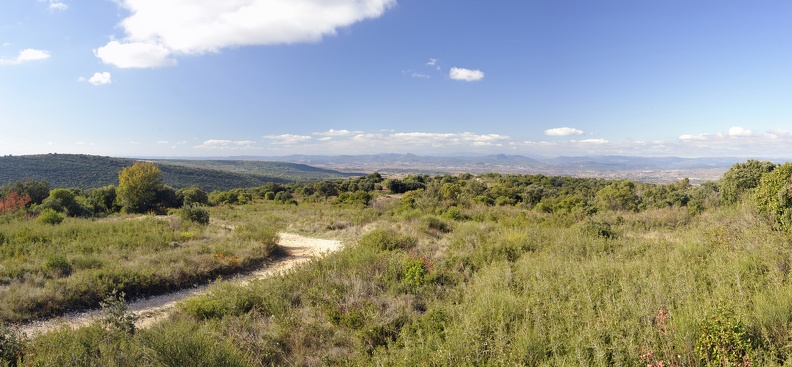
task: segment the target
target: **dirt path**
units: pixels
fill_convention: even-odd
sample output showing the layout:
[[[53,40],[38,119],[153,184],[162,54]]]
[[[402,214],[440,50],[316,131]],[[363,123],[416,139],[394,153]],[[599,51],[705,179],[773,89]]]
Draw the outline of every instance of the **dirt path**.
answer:
[[[246,284],[253,280],[260,279],[279,274],[288,270],[299,264],[327,253],[339,250],[342,245],[340,241],[311,238],[289,233],[279,233],[279,244],[289,255],[258,270],[232,280],[242,284]],[[133,301],[128,306],[130,311],[136,314],[139,318],[136,324],[137,328],[145,328],[152,325],[168,316],[178,302],[188,297],[202,294],[207,291],[208,284],[163,295]],[[65,325],[75,328],[84,326],[102,316],[100,310],[91,310],[84,312],[67,314],[61,317],[29,323],[22,326],[21,330],[29,336],[48,332]]]

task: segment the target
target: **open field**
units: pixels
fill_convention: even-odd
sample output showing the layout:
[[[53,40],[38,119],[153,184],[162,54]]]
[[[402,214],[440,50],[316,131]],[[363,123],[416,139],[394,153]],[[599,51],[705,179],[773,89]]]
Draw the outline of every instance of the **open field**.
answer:
[[[278,249],[283,255],[267,263],[260,269],[231,278],[235,283],[246,284],[254,280],[280,274],[310,259],[338,250],[342,245],[339,241],[310,238],[290,233],[278,233]],[[204,294],[211,284],[206,284],[164,294],[135,300],[128,305],[128,309],[136,318],[135,327],[139,329],[148,327],[160,321],[171,313],[177,303],[185,298]],[[27,323],[22,326],[21,331],[32,336],[48,332],[65,326],[73,328],[84,327],[100,319],[103,315],[102,310],[92,310],[84,312],[74,313],[41,321]]]
[[[770,205],[760,196],[777,177],[787,175],[791,166],[783,165],[751,186],[744,184],[731,200],[732,173],[714,185],[691,186],[684,181],[666,185],[633,184],[629,182],[535,176],[466,175],[411,178],[396,182],[379,181],[370,192],[359,189],[376,176],[337,183],[333,192],[325,182],[294,189],[291,200],[278,200],[268,193],[239,204],[210,207],[211,221],[195,239],[176,248],[200,248],[202,244],[234,242],[241,228],[258,228],[344,242],[343,250],[309,261],[281,275],[246,282],[217,281],[205,293],[179,302],[168,316],[148,327],[136,329],[133,314],[121,301],[105,298],[102,317],[82,328],[63,327],[29,340],[11,329],[5,331],[6,344],[13,342],[24,365],[184,366],[189,365],[259,366],[280,365],[386,365],[665,366],[781,366],[792,363],[792,236],[785,230],[783,213],[768,217],[760,208]],[[173,219],[110,217],[106,220],[70,219],[47,230],[55,231],[80,226],[97,229],[110,224],[146,223],[146,227],[173,226]],[[247,252],[242,246],[231,252],[208,252],[224,259]],[[30,221],[20,220],[7,226],[32,225]],[[65,254],[80,253],[74,248],[66,248]],[[66,282],[73,275],[54,278]]]

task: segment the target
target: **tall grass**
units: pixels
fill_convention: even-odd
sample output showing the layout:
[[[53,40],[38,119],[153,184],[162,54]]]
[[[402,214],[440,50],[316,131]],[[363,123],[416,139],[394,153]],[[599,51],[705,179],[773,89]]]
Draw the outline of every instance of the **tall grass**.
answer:
[[[95,361],[117,361],[122,352],[144,365],[206,364],[231,365],[343,365],[444,366],[452,365],[599,366],[648,366],[747,365],[780,366],[792,363],[792,286],[792,238],[757,219],[749,207],[725,207],[694,214],[681,209],[658,209],[635,213],[602,213],[583,218],[573,215],[543,213],[510,207],[473,206],[455,209],[454,215],[420,213],[385,204],[359,211],[324,203],[302,203],[296,207],[259,204],[220,209],[211,216],[233,233],[228,241],[247,241],[258,226],[248,232],[244,224],[254,218],[297,232],[346,239],[345,249],[280,276],[254,282],[245,287],[218,281],[206,295],[182,302],[176,315],[152,329],[110,343],[101,329],[63,330],[32,341],[25,362],[79,356]],[[213,254],[223,246],[223,236],[203,232],[191,250]],[[67,257],[75,274],[103,259],[91,252],[78,264]],[[60,269],[60,261],[53,259],[51,269]]]
[[[31,220],[24,220],[0,224],[0,320],[19,321],[54,315],[73,309],[97,307],[100,300],[111,290],[123,291],[130,297],[146,296],[189,286],[260,265],[270,257],[276,243],[275,229],[267,223],[263,223],[251,218],[243,220],[239,231],[229,231],[218,226],[204,226],[182,221],[174,217],[115,217],[98,221],[70,218],[55,226]]]

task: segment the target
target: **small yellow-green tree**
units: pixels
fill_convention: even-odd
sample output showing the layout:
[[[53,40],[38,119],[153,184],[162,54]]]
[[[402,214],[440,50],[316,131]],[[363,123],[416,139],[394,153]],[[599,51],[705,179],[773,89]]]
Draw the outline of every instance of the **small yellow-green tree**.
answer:
[[[157,192],[164,186],[160,175],[161,175],[159,168],[152,163],[146,162],[140,162],[123,169],[119,172],[119,185],[117,189],[117,200],[126,212],[135,213],[144,213],[154,208],[156,196]]]

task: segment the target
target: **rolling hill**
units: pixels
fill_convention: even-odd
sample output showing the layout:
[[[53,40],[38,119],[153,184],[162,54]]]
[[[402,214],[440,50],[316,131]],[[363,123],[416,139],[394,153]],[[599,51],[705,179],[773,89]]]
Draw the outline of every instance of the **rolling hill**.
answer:
[[[208,191],[260,186],[268,182],[286,183],[291,182],[343,178],[355,175],[293,163],[277,162],[208,161],[148,160],[154,163],[160,168],[164,182],[169,185],[178,188],[196,185]],[[28,178],[47,181],[54,187],[92,188],[118,184],[118,171],[141,160],[134,159],[72,154],[47,154],[43,155],[8,156],[0,157],[0,184],[5,184]]]

